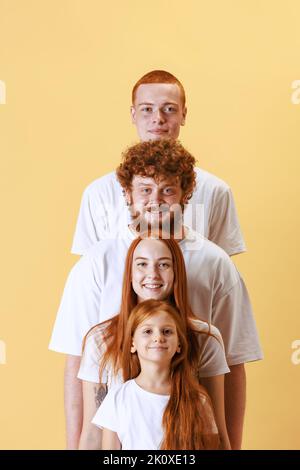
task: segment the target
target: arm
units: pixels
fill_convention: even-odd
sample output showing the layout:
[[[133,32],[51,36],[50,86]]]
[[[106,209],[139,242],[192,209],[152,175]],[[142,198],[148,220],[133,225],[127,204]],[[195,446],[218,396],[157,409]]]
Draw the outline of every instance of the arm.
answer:
[[[225,417],[224,392],[224,375],[219,375],[213,377],[201,378],[201,383],[206,389],[211,399],[213,407],[216,423],[218,429],[221,442],[221,449],[227,450],[231,449],[229,438],[227,432]]]
[[[246,378],[245,374],[244,363],[252,361],[260,360],[262,356],[254,318],[247,290],[243,281],[233,264],[237,281],[227,293],[217,301],[212,321],[219,329],[222,335],[224,341],[226,356],[230,369],[230,373],[225,376],[225,413],[227,429],[232,449],[236,450],[241,448],[246,396]],[[228,279],[234,278],[233,271],[228,269],[226,274]]]
[[[244,418],[246,399],[246,376],[244,364],[237,364],[239,365],[230,366],[230,373],[225,375],[225,412],[227,429],[232,449],[237,450],[241,449],[242,437]]]
[[[107,393],[107,384],[100,384],[84,381],[83,382],[83,423],[82,432],[80,437],[79,448],[81,450],[93,450],[101,449],[102,433],[100,428],[99,428],[91,422],[103,400]]]
[[[67,355],[66,359],[64,377],[64,400],[65,408],[66,432],[67,450],[76,450],[78,447],[79,439],[82,427],[82,388],[81,381],[77,378],[81,357],[79,356]]]
[[[67,354],[66,361],[64,378],[65,406],[67,449],[77,449],[82,428],[83,415],[82,404],[82,382],[77,377],[81,359],[82,347],[82,341],[87,331],[99,321],[99,308],[101,296],[101,288],[95,280],[95,271],[92,259],[88,255],[80,259],[73,268],[68,278],[57,316],[51,339],[50,348]]]
[[[121,448],[121,444],[118,438],[118,437],[117,433],[105,428],[103,428],[102,447],[103,450],[120,450]]]

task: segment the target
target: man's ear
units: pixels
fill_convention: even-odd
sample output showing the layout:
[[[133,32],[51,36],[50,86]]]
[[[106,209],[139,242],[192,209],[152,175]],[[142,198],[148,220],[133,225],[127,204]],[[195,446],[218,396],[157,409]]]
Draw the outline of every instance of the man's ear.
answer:
[[[124,190],[124,197],[127,205],[130,206],[132,203],[132,198],[131,191],[129,190]]]
[[[182,202],[183,204],[187,204],[189,199],[190,194],[188,193],[186,193],[182,198]]]
[[[134,124],[136,123],[135,118],[135,114],[136,112],[134,107],[133,104],[130,108],[130,112],[133,125]]]
[[[188,108],[184,107],[182,114],[181,126],[184,126],[185,124],[186,117],[187,113],[187,109]]]

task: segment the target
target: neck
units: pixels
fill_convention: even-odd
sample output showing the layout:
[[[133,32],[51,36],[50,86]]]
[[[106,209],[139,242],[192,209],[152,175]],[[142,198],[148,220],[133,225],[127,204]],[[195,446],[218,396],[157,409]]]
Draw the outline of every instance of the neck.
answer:
[[[153,393],[157,393],[159,394],[166,395],[170,394],[171,387],[170,368],[170,364],[164,365],[158,364],[151,362],[142,361],[141,366],[141,371],[139,375],[135,378],[136,383],[144,389]]]

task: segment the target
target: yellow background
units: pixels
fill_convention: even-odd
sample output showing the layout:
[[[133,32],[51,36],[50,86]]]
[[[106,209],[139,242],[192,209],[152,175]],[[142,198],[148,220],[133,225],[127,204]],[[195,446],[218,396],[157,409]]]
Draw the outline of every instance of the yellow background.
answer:
[[[1,205],[1,306],[0,340],[6,343],[7,363],[0,366],[1,393],[0,412],[0,449],[41,449],[64,448],[63,379],[64,356],[47,350],[51,331],[67,274],[76,260],[70,249],[82,192],[89,182],[117,167],[122,149],[138,139],[129,117],[131,89],[136,80],[152,69],[163,68],[175,74],[184,84],[187,94],[188,113],[187,122],[181,133],[182,143],[198,158],[198,165],[224,179],[232,186],[248,251],[235,259],[249,289],[265,354],[265,361],[248,365],[248,396],[243,448],[252,449],[300,449],[300,365],[293,365],[291,343],[300,337],[299,302],[299,242],[300,106],[292,103],[292,82],[300,78],[300,3],[296,0],[246,0],[242,1],[156,0],[97,1],[93,0],[0,0],[0,80],[5,81],[7,89],[6,104],[0,105]]]

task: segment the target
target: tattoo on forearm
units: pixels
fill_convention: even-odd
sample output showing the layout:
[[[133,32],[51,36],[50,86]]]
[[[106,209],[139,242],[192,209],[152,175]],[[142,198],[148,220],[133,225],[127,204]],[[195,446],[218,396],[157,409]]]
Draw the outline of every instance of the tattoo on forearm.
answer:
[[[107,393],[107,385],[105,384],[100,384],[100,385],[96,387],[95,385],[94,389],[95,395],[95,399],[96,407],[99,408],[99,407],[103,401]]]

